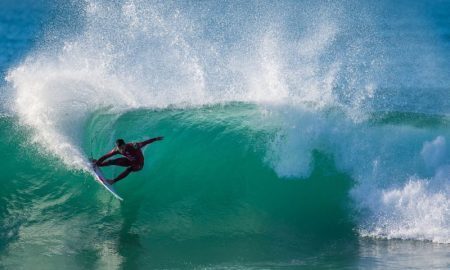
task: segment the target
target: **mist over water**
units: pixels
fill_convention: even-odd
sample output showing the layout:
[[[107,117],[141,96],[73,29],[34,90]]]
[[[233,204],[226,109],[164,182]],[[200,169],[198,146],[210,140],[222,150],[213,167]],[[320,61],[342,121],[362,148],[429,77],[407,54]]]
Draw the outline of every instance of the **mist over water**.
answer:
[[[221,174],[220,164],[227,164],[227,159],[217,158],[218,167],[201,165],[207,162],[199,156],[213,156],[218,141],[231,146],[230,158],[241,157],[253,166],[241,167],[240,173],[248,178],[251,187],[259,180],[269,188],[272,178],[280,185],[294,180],[298,186],[316,182],[324,189],[333,184],[324,180],[328,171],[344,195],[336,195],[336,202],[344,200],[346,214],[335,219],[355,224],[353,230],[361,237],[422,240],[445,244],[450,244],[450,133],[449,129],[450,55],[450,5],[447,1],[423,2],[319,1],[239,2],[96,1],[90,0],[79,4],[62,5],[60,12],[72,14],[74,30],[62,33],[49,28],[47,37],[18,64],[9,69],[0,99],[6,111],[31,133],[28,139],[44,156],[49,155],[62,162],[64,169],[76,174],[90,171],[87,159],[92,149],[97,156],[107,151],[116,136],[128,135],[130,140],[146,137],[149,130],[159,136],[158,128],[169,138],[163,147],[166,156],[180,151],[177,165],[161,165],[159,172],[169,179],[184,171],[184,179],[205,179]],[[259,206],[273,214],[256,196],[237,206],[237,218],[229,223],[236,233],[263,233],[264,215],[256,210]],[[178,214],[196,203],[185,201],[176,212],[161,213],[167,227],[189,223]],[[185,145],[176,140],[177,136],[192,140],[203,136],[209,147]],[[214,224],[201,229],[214,235],[230,231]],[[300,227],[293,213],[286,210],[281,217]],[[231,134],[242,145],[234,149],[231,142],[221,140]],[[285,189],[280,187],[273,197],[282,201]],[[232,183],[240,176],[234,175],[223,180]],[[191,232],[173,230],[184,238]],[[149,125],[134,113],[155,122]],[[191,169],[200,166],[207,175]],[[164,228],[152,228],[164,235]],[[199,189],[208,183],[199,181]],[[164,183],[156,183],[166,192]],[[285,206],[280,201],[273,208]],[[299,206],[299,213],[308,212]],[[296,204],[302,204],[288,196]]]

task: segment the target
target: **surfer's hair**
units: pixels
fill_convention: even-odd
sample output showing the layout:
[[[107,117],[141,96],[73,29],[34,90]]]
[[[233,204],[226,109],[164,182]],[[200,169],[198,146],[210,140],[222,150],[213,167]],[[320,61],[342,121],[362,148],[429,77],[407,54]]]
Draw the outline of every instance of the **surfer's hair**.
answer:
[[[117,139],[116,142],[116,146],[120,147],[121,146],[125,144],[125,141],[122,139]]]

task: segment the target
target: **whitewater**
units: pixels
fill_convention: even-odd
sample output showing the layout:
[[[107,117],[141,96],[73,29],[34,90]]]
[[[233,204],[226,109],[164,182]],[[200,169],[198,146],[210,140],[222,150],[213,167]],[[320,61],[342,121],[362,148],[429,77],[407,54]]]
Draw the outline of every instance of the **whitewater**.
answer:
[[[76,269],[267,269],[315,267],[321,269],[444,269],[450,266],[450,58],[450,2],[330,1],[250,1],[245,3],[230,1],[116,1],[88,0],[81,2],[40,1],[27,9],[45,23],[13,20],[28,7],[6,3],[0,24],[26,29],[30,23],[43,30],[27,37],[12,38],[0,43],[4,50],[24,51],[16,60],[1,60],[3,80],[0,93],[0,150],[3,154],[0,198],[0,267],[27,269],[37,264],[41,270],[64,267]],[[146,167],[114,186],[124,199],[121,204],[93,180],[88,161],[90,156],[98,157],[111,150],[117,138],[135,141],[164,135],[165,141],[146,147]],[[106,168],[106,174],[110,177],[119,174],[120,168]],[[21,47],[20,38],[29,44],[28,50]]]

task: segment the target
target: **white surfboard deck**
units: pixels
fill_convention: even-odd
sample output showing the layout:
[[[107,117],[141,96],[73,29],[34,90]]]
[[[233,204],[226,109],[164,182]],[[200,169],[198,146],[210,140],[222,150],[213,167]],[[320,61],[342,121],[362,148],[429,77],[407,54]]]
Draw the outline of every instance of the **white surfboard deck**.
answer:
[[[115,197],[121,201],[123,201],[123,197],[122,199],[116,192],[113,187],[106,182],[106,179],[103,174],[99,167],[97,165],[93,164],[92,166],[95,180],[98,182],[106,189]]]

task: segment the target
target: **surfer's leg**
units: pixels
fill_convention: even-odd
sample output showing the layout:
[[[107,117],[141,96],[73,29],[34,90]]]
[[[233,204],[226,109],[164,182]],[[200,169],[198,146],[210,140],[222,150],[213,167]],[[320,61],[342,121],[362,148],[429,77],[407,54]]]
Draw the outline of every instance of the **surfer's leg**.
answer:
[[[128,168],[115,178],[109,181],[109,184],[113,184],[119,181],[127,176],[133,171],[132,167],[128,167]]]
[[[113,165],[118,166],[127,167],[131,166],[131,163],[127,158],[123,157],[121,158],[119,158],[106,161],[99,165],[100,167]]]

